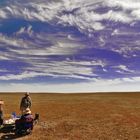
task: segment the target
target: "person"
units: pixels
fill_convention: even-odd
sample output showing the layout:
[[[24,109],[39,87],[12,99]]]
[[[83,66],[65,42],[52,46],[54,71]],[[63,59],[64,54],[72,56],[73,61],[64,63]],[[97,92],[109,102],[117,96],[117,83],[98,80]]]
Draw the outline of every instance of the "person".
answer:
[[[34,129],[33,128],[33,116],[31,112],[30,108],[26,108],[23,112],[23,113],[20,119],[18,119],[15,121],[16,133],[18,134],[22,133],[23,130],[25,130],[25,131],[29,129],[30,130]]]
[[[27,109],[28,107],[30,109],[32,105],[32,102],[31,97],[30,97],[28,92],[24,94],[26,95],[23,97],[22,97],[20,105],[20,109],[23,114],[23,111]]]
[[[2,100],[0,100],[0,126],[3,125],[3,109],[4,101]]]

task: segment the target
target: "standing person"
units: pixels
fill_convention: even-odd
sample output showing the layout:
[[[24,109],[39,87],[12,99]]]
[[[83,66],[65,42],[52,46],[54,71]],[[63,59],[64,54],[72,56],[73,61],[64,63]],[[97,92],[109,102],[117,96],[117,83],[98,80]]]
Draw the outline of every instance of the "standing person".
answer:
[[[4,101],[2,100],[0,100],[0,126],[3,125],[3,109]]]
[[[20,109],[22,112],[23,114],[23,111],[27,109],[27,108],[31,108],[32,102],[31,97],[30,97],[28,92],[24,94],[26,95],[21,99],[20,108]]]

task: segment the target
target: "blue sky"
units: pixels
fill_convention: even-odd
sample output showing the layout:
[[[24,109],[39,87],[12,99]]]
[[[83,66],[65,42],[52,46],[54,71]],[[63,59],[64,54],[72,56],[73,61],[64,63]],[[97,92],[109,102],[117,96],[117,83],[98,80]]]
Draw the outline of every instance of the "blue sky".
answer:
[[[18,91],[41,92],[82,92],[113,91],[140,91],[140,64],[139,66],[140,58],[140,0],[59,0],[24,0],[26,1],[18,0],[0,0],[0,91]]]

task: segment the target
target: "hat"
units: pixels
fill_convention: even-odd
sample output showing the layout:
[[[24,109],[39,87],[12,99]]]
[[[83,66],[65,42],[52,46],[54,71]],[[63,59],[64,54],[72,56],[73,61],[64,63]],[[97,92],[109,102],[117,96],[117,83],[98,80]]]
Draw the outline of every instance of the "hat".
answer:
[[[26,91],[25,96],[29,96],[29,92],[27,92]]]
[[[25,108],[27,109],[23,110],[23,114],[31,114],[31,110],[29,108]]]

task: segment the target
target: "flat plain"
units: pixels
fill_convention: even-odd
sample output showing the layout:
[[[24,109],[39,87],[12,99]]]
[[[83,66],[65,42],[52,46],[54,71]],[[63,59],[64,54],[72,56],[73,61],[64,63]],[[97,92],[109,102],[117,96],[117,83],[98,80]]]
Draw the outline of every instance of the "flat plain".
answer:
[[[13,133],[7,132],[1,132],[0,134],[1,140],[9,139],[10,140],[14,139],[25,140],[131,140],[140,139],[140,93],[95,93],[71,94],[39,93],[31,93],[30,95],[32,99],[32,114],[39,113],[40,117],[39,123],[35,125],[32,134],[27,136],[21,137],[16,137]],[[19,104],[22,97],[24,93],[0,93],[0,99],[3,99],[5,103],[4,106],[4,118],[6,119],[10,118],[11,112],[15,111],[20,116]]]

